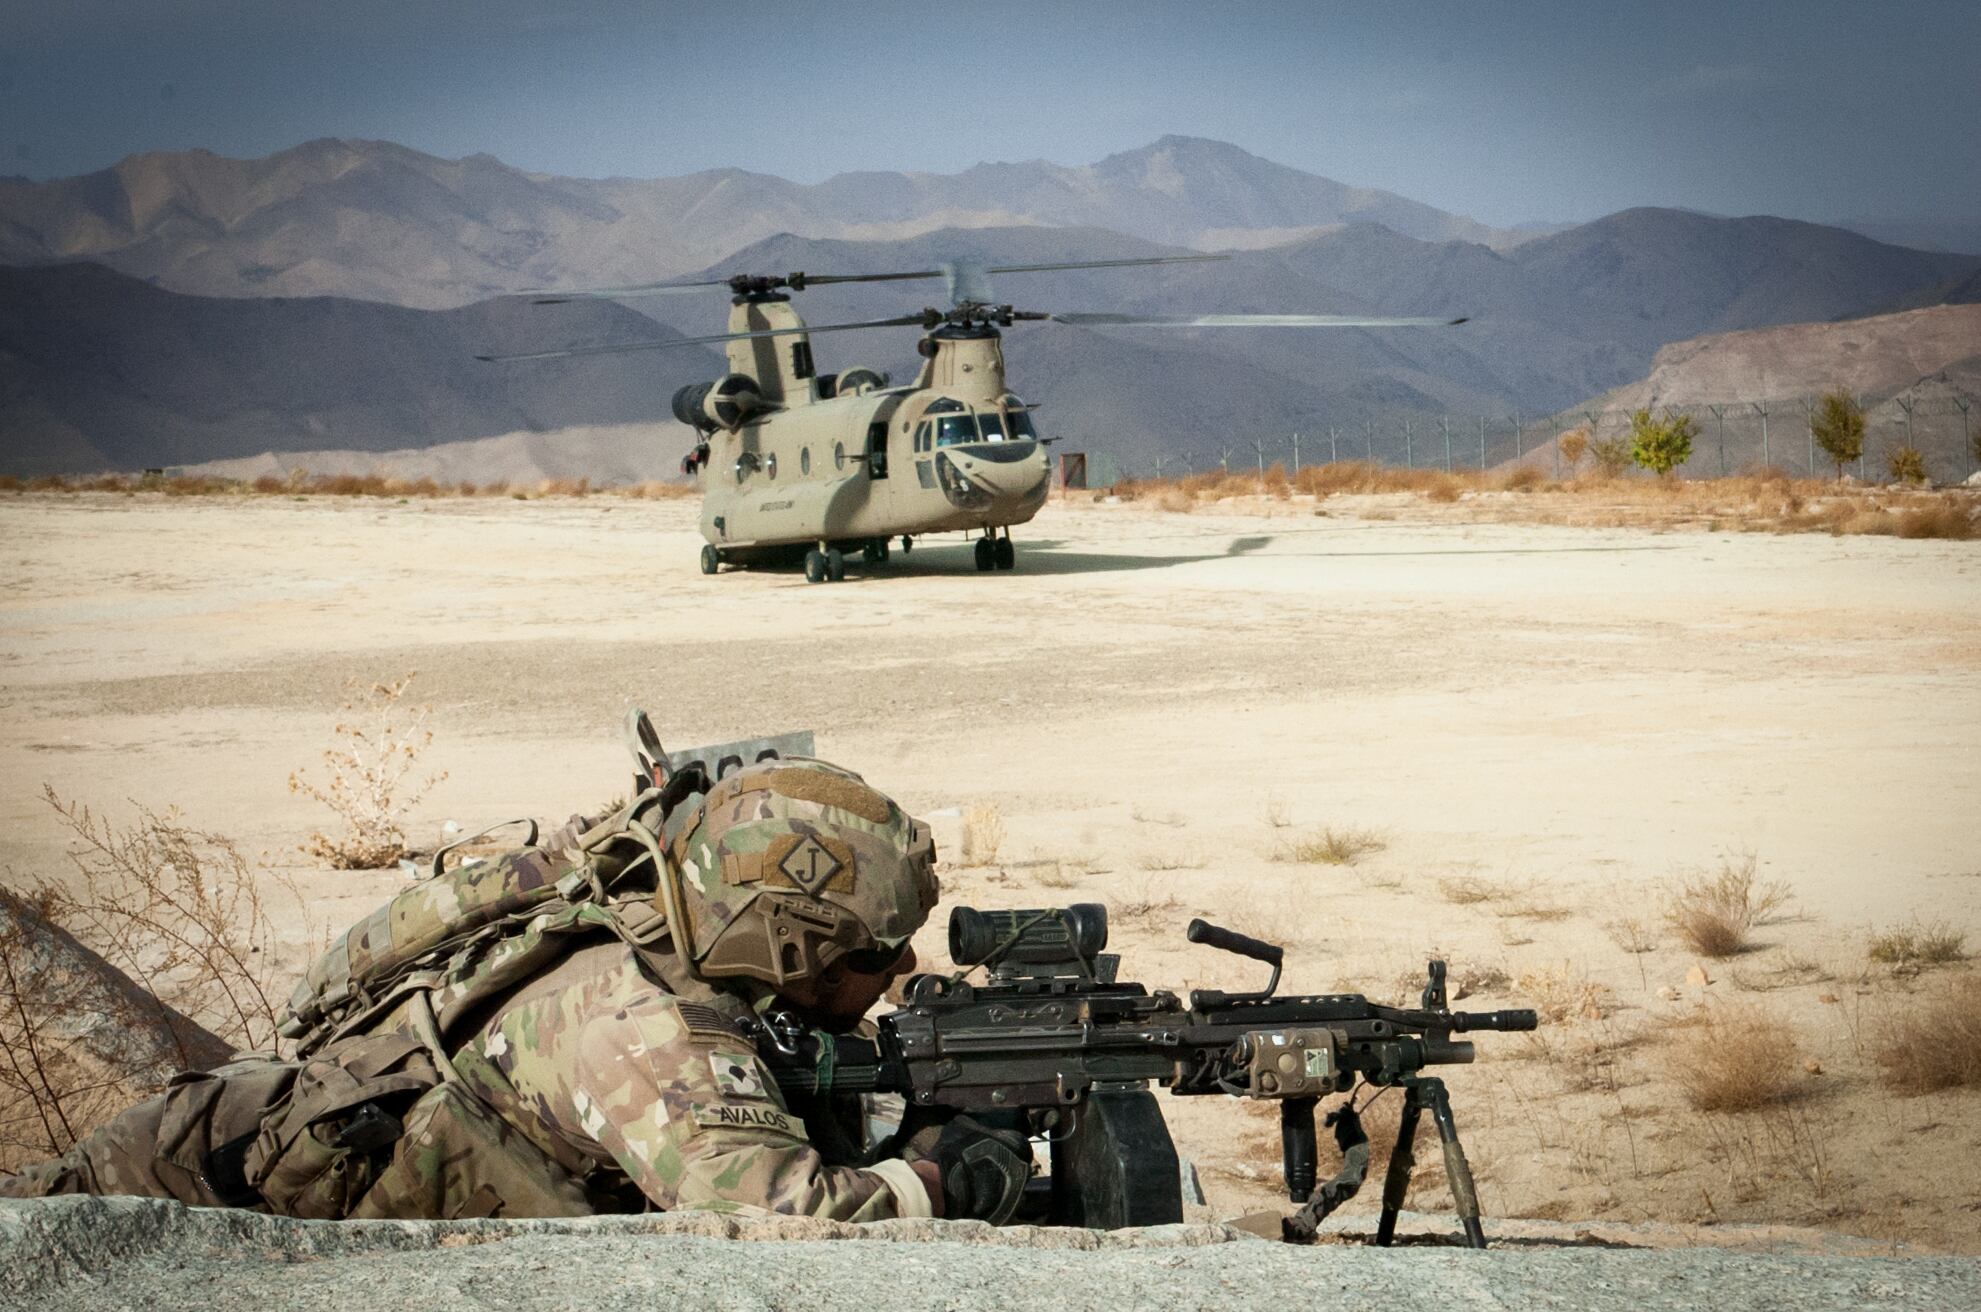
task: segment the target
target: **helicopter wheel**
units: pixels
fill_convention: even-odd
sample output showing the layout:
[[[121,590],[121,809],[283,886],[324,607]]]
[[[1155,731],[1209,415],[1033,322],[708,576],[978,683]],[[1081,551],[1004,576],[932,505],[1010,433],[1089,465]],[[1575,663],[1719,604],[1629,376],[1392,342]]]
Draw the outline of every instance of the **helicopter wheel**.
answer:
[[[889,545],[885,539],[867,543],[863,548],[863,559],[870,564],[876,564],[885,563],[889,557]]]
[[[807,551],[804,560],[804,573],[808,583],[819,583],[825,581],[828,575],[828,563],[824,554],[815,548]]]
[[[712,544],[704,544],[700,554],[700,564],[701,572],[706,575],[715,575],[722,560],[720,554]]]
[[[991,539],[986,537],[978,540],[975,545],[975,564],[978,571],[985,572],[992,570],[995,565],[996,550]]]
[[[845,565],[843,553],[837,548],[831,548],[825,553],[826,572],[829,579],[834,582],[843,581],[845,574]]]
[[[1015,565],[1015,548],[1009,537],[995,539],[994,550],[995,567],[1002,571],[1012,570]]]

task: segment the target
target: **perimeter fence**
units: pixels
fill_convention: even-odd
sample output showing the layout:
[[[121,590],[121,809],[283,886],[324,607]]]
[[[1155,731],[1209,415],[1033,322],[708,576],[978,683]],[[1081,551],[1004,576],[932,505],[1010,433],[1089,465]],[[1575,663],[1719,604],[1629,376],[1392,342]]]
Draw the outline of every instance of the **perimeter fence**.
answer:
[[[1632,410],[1591,409],[1540,416],[1399,412],[1331,422],[1325,415],[1297,430],[1266,435],[1160,436],[1140,448],[1064,434],[1065,449],[1087,451],[1089,486],[1107,486],[1124,478],[1169,477],[1218,469],[1240,473],[1279,464],[1294,472],[1304,466],[1345,461],[1456,471],[1526,464],[1557,480],[1592,466],[1597,444],[1619,441],[1628,446]],[[1834,476],[1837,467],[1816,442],[1809,424],[1818,396],[1654,405],[1654,415],[1690,415],[1697,427],[1689,460],[1675,472],[1685,478],[1724,477],[1766,466],[1796,476]],[[1960,483],[1981,469],[1981,419],[1971,414],[1973,397],[1951,394],[1862,399],[1866,424],[1862,454],[1843,471],[1863,482],[1895,482],[1888,463],[1892,453],[1906,446],[1920,453],[1930,482]],[[1578,430],[1585,453],[1571,463],[1561,435]]]

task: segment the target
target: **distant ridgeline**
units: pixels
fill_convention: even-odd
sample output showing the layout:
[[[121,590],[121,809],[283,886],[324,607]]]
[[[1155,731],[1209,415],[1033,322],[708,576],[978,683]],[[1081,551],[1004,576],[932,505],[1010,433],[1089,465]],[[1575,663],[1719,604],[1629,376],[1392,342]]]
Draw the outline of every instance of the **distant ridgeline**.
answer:
[[[1662,347],[1707,335],[1981,300],[1981,257],[1910,250],[1823,225],[1640,208],[1544,235],[1497,230],[1385,193],[1350,188],[1208,141],[1168,138],[1091,166],[991,165],[946,178],[872,173],[808,186],[730,171],[651,181],[541,178],[484,157],[446,162],[382,142],[316,142],[258,162],[191,154],[140,156],[86,179],[0,182],[0,261],[0,317],[9,384],[0,394],[0,474],[181,466],[289,452],[337,452],[345,469],[368,454],[496,438],[520,477],[539,446],[576,429],[598,436],[562,442],[557,474],[607,480],[655,477],[674,467],[691,438],[667,413],[674,388],[725,372],[718,355],[701,347],[489,367],[473,354],[721,331],[720,296],[536,305],[482,298],[527,286],[613,284],[673,275],[925,268],[959,256],[992,264],[1124,258],[1219,246],[1236,248],[1223,263],[1014,276],[993,290],[1024,309],[1158,313],[1276,311],[1474,317],[1450,332],[1126,332],[1022,323],[1006,334],[1011,378],[1045,432],[1143,473],[1154,457],[1243,464],[1267,438],[1284,461],[1300,431],[1303,463],[1317,458],[1326,433],[1339,454],[1441,465],[1448,421],[1456,461],[1484,435],[1491,464],[1552,439],[1562,416],[1607,408],[1653,371]],[[921,283],[809,289],[799,309],[816,321],[901,315],[935,296]],[[908,377],[915,332],[819,338],[820,369],[867,362]],[[1766,381],[1685,397],[1660,384],[1659,398],[1721,402],[1794,395],[1814,384],[1769,366]],[[1940,362],[1950,398],[1966,376],[1952,357]],[[1895,395],[1918,378],[1847,383]],[[956,220],[1023,225],[926,230]],[[1926,321],[1899,319],[1898,334],[1934,332]]]

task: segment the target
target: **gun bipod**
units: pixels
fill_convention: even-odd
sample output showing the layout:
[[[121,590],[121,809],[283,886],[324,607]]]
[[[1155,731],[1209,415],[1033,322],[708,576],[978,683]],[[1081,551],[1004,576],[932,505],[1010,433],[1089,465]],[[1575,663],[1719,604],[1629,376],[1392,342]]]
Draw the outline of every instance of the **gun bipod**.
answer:
[[[1379,1247],[1393,1244],[1396,1219],[1406,1196],[1414,1163],[1414,1140],[1422,1111],[1430,1110],[1439,1133],[1449,1186],[1468,1247],[1486,1248],[1475,1183],[1456,1130],[1449,1094],[1443,1080],[1436,1077],[1417,1077],[1401,1081],[1404,1097],[1397,1138],[1385,1174],[1382,1206],[1375,1242]]]

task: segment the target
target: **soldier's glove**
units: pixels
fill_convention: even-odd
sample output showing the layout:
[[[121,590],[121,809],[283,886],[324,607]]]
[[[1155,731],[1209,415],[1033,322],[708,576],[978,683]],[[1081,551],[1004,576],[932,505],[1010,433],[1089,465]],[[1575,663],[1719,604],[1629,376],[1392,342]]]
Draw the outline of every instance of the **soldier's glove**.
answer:
[[[1002,1225],[1015,1212],[1031,1172],[1032,1156],[1028,1139],[1014,1131],[994,1130],[966,1116],[957,1116],[944,1126],[927,1157],[938,1167],[942,1186],[945,1218],[976,1218]]]

